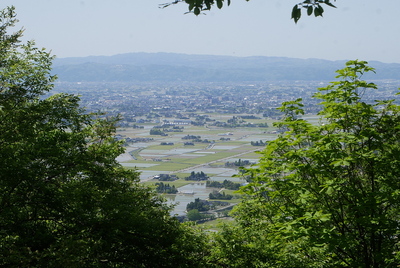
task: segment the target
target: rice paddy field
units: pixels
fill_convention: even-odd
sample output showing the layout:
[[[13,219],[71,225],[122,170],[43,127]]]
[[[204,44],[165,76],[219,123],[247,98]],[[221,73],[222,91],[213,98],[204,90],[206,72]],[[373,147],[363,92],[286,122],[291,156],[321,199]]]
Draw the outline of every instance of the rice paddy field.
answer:
[[[264,119],[252,119],[251,124],[268,123],[269,127],[247,127],[223,128],[207,126],[201,126],[183,125],[182,132],[166,132],[168,136],[150,135],[150,129],[158,124],[143,124],[144,128],[127,128],[119,129],[117,133],[126,139],[141,138],[140,142],[126,144],[126,152],[117,159],[124,167],[140,171],[140,181],[147,185],[153,185],[159,181],[153,178],[160,174],[176,175],[179,179],[175,181],[164,182],[174,186],[179,190],[178,194],[165,196],[169,203],[175,204],[174,215],[185,215],[186,204],[197,198],[207,199],[209,194],[216,188],[207,188],[204,181],[197,182],[184,180],[192,172],[203,172],[209,176],[209,180],[218,181],[230,180],[235,182],[246,183],[237,176],[233,176],[238,174],[238,167],[226,166],[227,162],[243,161],[247,160],[253,164],[257,164],[260,156],[258,152],[263,150],[265,146],[253,146],[251,142],[269,142],[277,137],[276,130],[272,125],[273,121]],[[193,142],[193,145],[184,145],[192,140],[181,139],[188,135],[200,136],[201,142]],[[226,121],[234,115],[219,115],[215,114],[213,119]],[[239,202],[238,198],[229,202]]]
[[[247,160],[253,163],[257,163],[259,156],[257,152],[263,149],[263,146],[252,146],[251,142],[261,141],[266,142],[273,139],[276,135],[271,132],[268,128],[234,128],[230,129],[222,128],[214,128],[185,125],[182,132],[169,132],[167,136],[149,135],[149,128],[138,129],[130,128],[124,128],[117,132],[124,138],[147,138],[152,139],[147,142],[133,143],[129,143],[126,149],[126,153],[117,158],[125,168],[135,168],[142,172],[141,177],[141,181],[147,181],[152,179],[154,173],[166,174],[189,173],[193,171],[197,172],[202,169],[207,170],[207,174],[211,173],[218,177],[225,177],[228,172],[230,174],[225,178],[229,179],[231,174],[236,172],[236,168],[229,167],[225,167],[225,163],[241,160]],[[201,136],[200,140],[206,140],[209,142],[193,142],[194,145],[185,145],[184,142],[192,142],[181,138],[187,135]]]

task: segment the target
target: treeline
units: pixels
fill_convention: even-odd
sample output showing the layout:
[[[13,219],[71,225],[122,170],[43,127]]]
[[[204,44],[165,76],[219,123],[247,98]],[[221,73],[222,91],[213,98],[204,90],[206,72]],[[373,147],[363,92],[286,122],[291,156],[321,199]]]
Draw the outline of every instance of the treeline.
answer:
[[[251,145],[254,146],[265,146],[266,144],[266,142],[264,142],[261,140],[259,141],[251,141]]]
[[[186,217],[189,221],[203,222],[204,221],[212,220],[218,217],[226,217],[232,207],[231,206],[226,209],[217,211],[210,214],[206,214],[211,210],[217,209],[221,207],[225,207],[230,205],[230,203],[222,201],[211,201],[203,200],[199,198],[196,198],[195,201],[189,203],[186,207],[187,212]]]
[[[212,181],[207,181],[206,183],[206,187],[220,188],[224,188],[230,190],[238,190],[241,186],[241,184],[239,183],[235,183],[229,180],[225,180],[221,183],[222,182]]]
[[[191,142],[185,142],[185,145],[192,145],[193,142],[204,143],[209,143],[213,142],[208,140],[209,139],[201,139],[201,136],[191,135],[187,135],[181,138],[184,140],[191,140]]]
[[[195,173],[197,172],[192,171],[190,175],[189,176],[184,178],[185,180],[196,181],[203,181],[208,179],[209,178],[203,171],[199,172]]]
[[[253,164],[248,160],[243,160],[239,159],[239,160],[233,162],[229,162],[229,161],[225,163],[225,167],[240,167],[247,166]]]
[[[149,134],[152,135],[168,136],[169,135],[165,133],[162,129],[152,127],[154,128],[150,129],[150,130]]]
[[[201,136],[191,135],[187,135],[181,138],[184,140],[188,140],[191,139],[189,140],[197,139],[201,139]]]
[[[200,198],[196,198],[195,201],[193,201],[187,204],[186,209],[188,211],[189,211],[193,209],[197,209],[199,211],[207,211],[215,208],[215,205],[205,200],[201,200]]]
[[[162,182],[157,182],[159,183],[155,183],[157,193],[175,194],[178,192],[178,191],[174,185],[170,186],[170,184],[165,184]]]
[[[226,200],[231,200],[233,197],[233,195],[227,194],[225,194],[225,192],[220,193],[219,191],[214,190],[213,192],[209,194],[209,199],[213,199]]]
[[[175,144],[172,142],[161,142],[160,145],[163,145],[168,146],[166,145],[170,146]]]

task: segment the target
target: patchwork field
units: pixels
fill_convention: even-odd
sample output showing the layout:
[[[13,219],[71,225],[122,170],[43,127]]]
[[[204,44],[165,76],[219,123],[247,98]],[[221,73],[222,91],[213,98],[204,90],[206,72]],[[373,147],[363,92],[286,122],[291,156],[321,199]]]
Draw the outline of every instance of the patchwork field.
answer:
[[[251,142],[261,141],[265,142],[272,139],[275,135],[270,133],[268,128],[247,128],[243,129],[237,128],[230,129],[222,128],[217,128],[213,129],[202,127],[184,126],[183,132],[171,132],[166,136],[149,135],[149,128],[139,129],[127,128],[118,130],[118,133],[124,138],[152,138],[148,142],[132,143],[128,144],[125,154],[120,156],[118,159],[126,168],[136,168],[142,172],[141,177],[142,181],[150,180],[154,175],[152,171],[160,173],[174,174],[185,172],[189,173],[194,170],[198,170],[204,168],[210,169],[217,168],[218,172],[210,172],[220,177],[228,171],[236,170],[236,168],[230,167],[225,167],[225,163],[241,160],[247,160],[253,163],[257,162],[259,155],[255,152],[262,150],[264,146],[252,146]],[[210,142],[193,142],[194,145],[184,145],[185,142],[190,141],[181,138],[187,135],[193,135],[200,136],[202,140],[206,139]],[[170,145],[161,145],[162,143]]]
[[[211,180],[219,181],[230,180],[245,183],[238,177],[232,177],[238,173],[238,166],[227,166],[227,163],[247,160],[253,164],[257,164],[260,155],[256,152],[262,150],[265,146],[253,146],[251,142],[266,142],[276,137],[274,127],[244,127],[226,128],[184,125],[181,132],[167,132],[168,136],[150,135],[150,129],[158,124],[145,123],[144,128],[127,128],[119,129],[117,134],[126,139],[133,139],[140,138],[139,142],[129,142],[126,148],[126,153],[117,158],[125,168],[136,169],[141,172],[140,179],[145,185],[154,185],[157,181],[152,177],[162,174],[177,175],[180,179],[173,182],[165,182],[176,187],[181,192],[175,195],[166,195],[167,201],[176,204],[173,214],[183,215],[187,204],[196,198],[207,199],[209,193],[216,189],[206,188],[204,182],[196,182],[183,180],[193,172],[203,172],[209,176]],[[200,141],[193,141],[189,139],[181,139],[187,135],[200,136]],[[220,120],[227,120],[234,115],[215,115]],[[252,120],[252,123],[266,123],[265,119]],[[185,142],[192,142],[192,145],[185,145]],[[273,126],[270,120],[267,125]],[[237,198],[231,202],[237,202]]]

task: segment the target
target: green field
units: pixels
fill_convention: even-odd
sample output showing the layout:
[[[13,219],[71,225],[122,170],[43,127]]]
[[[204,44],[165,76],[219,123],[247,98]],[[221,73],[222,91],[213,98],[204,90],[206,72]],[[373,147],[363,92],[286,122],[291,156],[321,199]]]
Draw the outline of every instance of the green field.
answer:
[[[153,145],[148,147],[147,149],[156,150],[170,150],[176,148],[182,147],[182,144],[175,144],[173,145]]]
[[[198,158],[183,160],[182,163],[194,164],[195,165],[202,164],[218,160],[228,157],[233,156],[237,154],[236,152],[228,151],[221,151],[223,152],[218,152],[214,154],[207,155],[198,157]]]
[[[262,132],[257,128],[253,128],[241,129],[237,128],[233,129],[209,129],[204,127],[192,126],[185,126],[183,132],[170,132],[168,136],[156,136],[152,135],[153,139],[149,142],[145,143],[140,143],[140,147],[134,148],[135,144],[130,145],[128,151],[138,160],[129,159],[123,162],[129,163],[133,166],[136,162],[138,165],[137,169],[144,171],[160,171],[174,173],[178,171],[202,166],[210,168],[224,168],[225,163],[229,161],[232,162],[229,158],[238,159],[258,159],[260,155],[251,151],[258,150],[262,150],[263,146],[257,147],[250,145],[251,141],[257,141],[265,137],[271,140],[272,134],[266,134]],[[180,138],[189,134],[204,137],[204,138],[216,140],[215,144],[211,146],[207,143],[194,143],[194,146],[184,146],[183,143],[191,140],[183,140]],[[139,137],[151,137],[148,134],[149,129],[133,129],[125,128],[120,134],[130,138]],[[175,145],[160,145],[161,142],[173,142]],[[222,137],[231,139],[224,141],[218,140]],[[229,133],[233,135],[220,136],[221,132],[223,134]],[[246,140],[242,140],[245,136]],[[152,164],[152,166],[147,165]]]
[[[187,168],[193,166],[190,164],[181,163],[169,162],[158,162],[161,164],[156,165],[156,166],[140,168],[140,169],[145,170],[164,171],[175,171]]]
[[[207,175],[213,174],[220,179],[229,179],[232,174],[236,174],[237,170],[235,167],[229,168],[225,167],[225,162],[232,162],[238,159],[248,159],[254,162],[261,156],[253,150],[262,150],[264,147],[256,147],[251,145],[251,141],[266,141],[274,138],[277,134],[271,134],[276,129],[272,127],[272,120],[261,119],[250,119],[245,121],[251,123],[268,123],[269,128],[247,127],[226,128],[185,125],[181,132],[167,132],[168,136],[149,135],[150,130],[149,126],[155,126],[160,124],[152,123],[142,124],[147,127],[142,129],[136,128],[124,128],[117,131],[123,137],[135,139],[140,137],[141,142],[128,144],[127,151],[131,153],[125,157],[123,163],[129,163],[126,168],[132,168],[133,165],[138,164],[137,170],[142,171],[144,177],[140,180],[147,180],[158,172],[163,173],[175,174],[178,172],[188,174],[194,170],[198,171],[203,169]],[[193,142],[192,140],[185,140],[181,138],[188,135],[200,136],[201,141],[206,139],[215,143],[210,143],[194,142],[195,145],[184,145],[185,142]],[[234,114],[207,114],[213,119],[224,122],[236,115]],[[162,142],[169,143],[173,143],[173,145],[161,145]],[[162,121],[162,117],[158,120]],[[147,140],[143,139],[152,138]]]
[[[230,146],[241,146],[249,143],[250,142],[242,141],[219,141],[215,144],[219,145]]]

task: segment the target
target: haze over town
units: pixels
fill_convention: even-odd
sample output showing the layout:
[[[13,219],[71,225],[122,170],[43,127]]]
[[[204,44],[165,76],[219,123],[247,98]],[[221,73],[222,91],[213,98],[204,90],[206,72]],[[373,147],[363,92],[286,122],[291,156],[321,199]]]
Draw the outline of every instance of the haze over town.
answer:
[[[297,25],[290,18],[291,9],[299,1],[293,0],[252,0],[248,2],[241,0],[232,1],[231,6],[221,10],[215,9],[208,13],[197,17],[192,14],[184,14],[187,10],[187,4],[179,4],[161,10],[158,6],[168,0],[120,0],[116,1],[104,0],[83,0],[59,1],[39,0],[35,1],[17,0],[5,0],[2,6],[15,5],[21,27],[26,27],[25,38],[37,40],[38,46],[47,48],[58,57],[79,57],[93,55],[111,55],[134,52],[167,52],[191,54],[227,55],[236,56],[272,56],[302,58],[316,58],[332,60],[347,60],[351,59],[374,60],[390,63],[400,63],[400,54],[398,50],[400,26],[400,19],[397,13],[399,0],[387,0],[383,4],[369,0],[335,1],[336,9],[326,7],[323,18],[306,17],[305,13]]]

